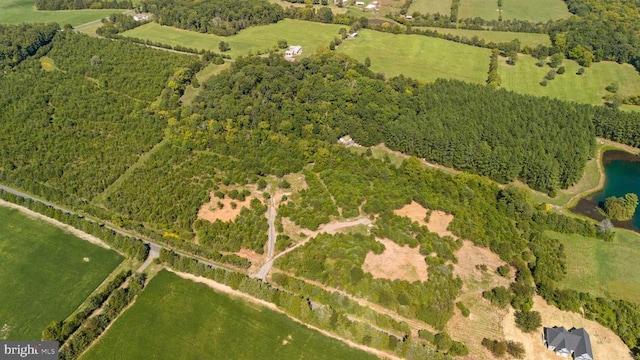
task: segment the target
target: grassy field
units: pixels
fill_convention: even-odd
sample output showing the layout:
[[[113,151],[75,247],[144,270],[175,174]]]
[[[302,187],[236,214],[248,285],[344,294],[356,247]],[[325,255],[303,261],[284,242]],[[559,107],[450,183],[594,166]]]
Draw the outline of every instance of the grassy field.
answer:
[[[539,84],[551,68],[547,66],[540,68],[535,65],[537,60],[529,56],[521,55],[515,66],[507,65],[505,59],[500,59],[499,72],[502,82],[502,87],[515,92],[561,99],[591,104],[603,104],[603,96],[607,93],[605,87],[614,82],[619,84],[618,94],[623,97],[640,93],[640,74],[630,65],[611,62],[601,62],[592,64],[590,68],[585,68],[585,75],[575,75],[580,67],[575,61],[563,60],[563,65],[566,69],[565,74],[557,75],[554,80],[548,82],[547,87]]]
[[[451,9],[451,0],[413,0],[409,9],[408,14],[412,14],[414,12],[418,12],[422,14],[426,14],[431,13],[433,14],[438,13],[442,15],[450,15]]]
[[[338,35],[338,31],[342,26],[338,25],[324,24],[286,19],[275,24],[248,28],[233,36],[221,37],[210,34],[204,34],[168,27],[163,27],[156,23],[150,23],[126,32],[122,35],[145,39],[149,39],[153,41],[173,45],[180,45],[194,48],[212,50],[218,52],[218,43],[223,40],[229,43],[231,49],[228,53],[233,57],[259,51],[273,49],[279,39],[287,40],[289,45],[302,45],[304,57],[314,53],[319,45],[328,46],[330,41]]]
[[[72,313],[121,261],[122,257],[116,253],[91,244],[42,221],[31,219],[16,210],[0,207],[0,340],[37,340],[41,338],[41,332],[52,320],[62,320]]]
[[[0,3],[0,23],[9,24],[16,24],[25,22],[34,23],[41,22],[39,23],[57,22],[62,26],[66,24],[70,24],[74,26],[100,19],[116,12],[120,12],[125,10],[108,9],[104,10],[82,10],[60,11],[37,11],[34,6],[33,0],[2,0]]]
[[[205,82],[210,78],[218,74],[225,69],[229,68],[231,62],[227,62],[221,65],[217,65],[212,63],[208,65],[196,74],[196,78],[201,86]],[[191,104],[194,99],[198,96],[203,87],[195,88],[189,84],[180,100],[187,106]]]
[[[499,31],[481,30],[453,29],[429,27],[414,27],[414,29],[427,29],[435,31],[442,34],[450,34],[455,36],[466,37],[470,39],[476,36],[480,39],[484,39],[487,42],[492,42],[496,43],[503,42],[509,42],[515,39],[519,40],[522,46],[526,46],[535,47],[539,45],[551,46],[551,42],[549,36],[545,34],[507,32]]]
[[[185,280],[165,270],[154,277],[148,286],[135,302],[134,306],[122,315],[99,342],[87,352],[83,359],[264,359],[368,359],[373,357],[292,321],[284,315],[216,292],[204,285]]]
[[[502,15],[502,19],[515,19],[526,20],[536,22],[545,22],[548,20],[554,20],[568,18],[570,14],[565,3],[561,0],[503,0]],[[499,16],[497,0],[462,0],[460,3],[458,19],[479,17],[490,20],[498,20]],[[445,2],[452,3],[448,0],[436,0]]]
[[[366,57],[370,57],[372,71],[385,73],[388,78],[402,74],[423,81],[432,81],[438,78],[449,78],[478,83],[484,83],[489,65],[490,50],[419,35],[396,35],[368,30],[358,32],[358,37],[344,42],[339,46],[338,50],[363,62]]]
[[[560,286],[599,295],[607,295],[616,298],[640,302],[640,264],[637,260],[640,256],[640,235],[631,231],[618,229],[613,242],[605,242],[601,240],[577,235],[569,235],[552,232],[546,232],[549,236],[560,241],[564,246],[567,257],[567,275]]]

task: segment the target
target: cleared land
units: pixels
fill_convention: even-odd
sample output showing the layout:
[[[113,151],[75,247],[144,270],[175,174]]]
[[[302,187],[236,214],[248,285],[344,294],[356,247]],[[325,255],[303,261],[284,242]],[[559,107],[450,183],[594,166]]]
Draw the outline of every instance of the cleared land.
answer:
[[[0,339],[40,340],[42,329],[52,321],[64,319],[76,309],[84,300],[107,276],[122,261],[122,257],[113,251],[107,250],[76,237],[40,220],[33,219],[15,210],[0,206],[0,305]]]
[[[566,4],[561,0],[503,0],[502,15],[502,19],[513,19],[526,20],[536,22],[545,22],[548,20],[556,20],[566,18],[570,16]],[[490,20],[498,20],[499,14],[497,0],[462,0],[460,4],[458,17],[459,19],[479,17]],[[437,0],[448,2],[450,7],[451,1],[447,0]]]
[[[296,359],[305,358],[328,359],[370,359],[374,357],[307,328],[276,312],[214,291],[205,285],[189,281],[163,270],[150,283],[131,308],[116,321],[100,341],[84,355],[83,359],[217,359]]]
[[[66,24],[70,24],[74,26],[101,19],[113,13],[125,11],[116,9],[96,10],[80,10],[46,11],[39,11],[35,9],[33,0],[2,0],[0,3],[0,23],[11,24],[17,24],[25,22],[32,23],[40,23],[57,22],[62,26]]]
[[[371,251],[367,254],[363,266],[363,270],[372,274],[374,278],[382,278],[392,280],[400,279],[401,280],[406,280],[410,282],[417,281],[425,282],[428,280],[427,267],[424,256],[420,254],[419,248],[411,248],[407,245],[401,246],[391,240],[385,239],[377,239],[377,241],[382,243],[385,247],[385,251],[381,254],[377,255]]]
[[[211,34],[204,34],[160,25],[156,23],[150,23],[123,33],[123,35],[171,45],[176,45],[219,52],[218,46],[220,41],[226,41],[230,46],[231,50],[227,53],[234,57],[254,52],[271,50],[277,45],[277,41],[283,39],[287,41],[289,45],[300,45],[304,48],[302,56],[308,56],[316,51],[317,47],[321,45],[328,47],[330,41],[337,36],[340,28],[344,26],[286,19],[274,24],[248,28],[235,35],[227,37],[222,37]]]
[[[547,327],[558,326],[563,326],[568,329],[573,327],[580,328],[585,328],[589,334],[593,352],[595,359],[609,359],[632,360],[629,349],[622,341],[622,340],[609,329],[594,321],[584,319],[580,314],[560,310],[555,307],[548,304],[539,296],[534,296],[534,305],[532,309],[541,313],[542,321],[542,325]],[[527,353],[526,360],[557,360],[562,358],[551,351],[546,349],[541,339],[541,331],[537,331],[530,333],[524,333],[515,326],[514,312],[511,308],[503,321],[503,326],[506,340],[511,340],[523,343]]]
[[[426,14],[431,13],[433,14],[438,13],[442,15],[449,15],[451,11],[451,1],[445,0],[413,0],[409,9],[408,14],[412,14],[414,12],[418,12],[422,14]]]
[[[490,50],[474,47],[445,40],[418,35],[398,35],[367,30],[358,31],[358,37],[343,42],[337,50],[357,59],[363,63],[366,57],[370,58],[372,71],[385,73],[387,77],[402,75],[423,81],[433,81],[439,78],[451,78],[476,83],[484,83],[489,65]]]
[[[211,200],[200,208],[198,212],[198,218],[206,220],[213,223],[217,220],[224,221],[222,222],[234,221],[240,213],[243,207],[249,208],[252,197],[250,196],[246,197],[244,201],[235,200],[228,197],[221,199],[217,197],[211,192],[210,197]],[[235,208],[232,207],[232,203],[236,204]],[[219,202],[222,206],[222,209],[218,204]]]
[[[443,34],[450,34],[454,36],[466,37],[470,39],[475,36],[488,42],[500,43],[501,42],[509,42],[518,38],[522,46],[526,46],[535,47],[539,45],[551,46],[551,42],[549,36],[545,34],[527,33],[520,33],[499,31],[481,30],[455,29],[428,27],[414,27],[414,29],[428,29]]]
[[[506,64],[506,59],[501,59],[498,71],[502,81],[502,87],[508,90],[538,96],[546,96],[559,99],[599,105],[603,104],[603,96],[607,94],[605,87],[612,83],[619,83],[619,89],[618,94],[623,97],[640,94],[640,75],[631,65],[612,62],[601,62],[592,64],[589,68],[585,68],[585,73],[581,75],[575,75],[580,67],[575,61],[564,60],[562,65],[567,70],[563,75],[555,75],[555,79],[547,82],[547,86],[541,86],[540,83],[548,72],[552,70],[549,66],[539,67],[534,64],[538,61],[530,56],[521,55],[514,66]],[[635,106],[629,108],[639,108]]]
[[[229,62],[224,63],[226,64],[218,65],[211,63],[205,67],[196,74],[196,78],[200,85],[204,84],[207,80],[214,76],[218,74],[223,70],[229,68],[230,64]],[[182,104],[189,106],[198,95],[203,88],[202,86],[196,88],[189,84],[185,90],[184,94],[181,98]]]
[[[589,238],[578,235],[569,235],[552,232],[546,232],[549,236],[560,241],[564,246],[567,257],[567,275],[561,284],[562,287],[569,288],[590,293],[601,296],[607,295],[612,297],[636,302],[640,302],[640,264],[638,260],[640,256],[640,236],[634,232],[617,229],[614,242],[606,242],[593,238]]]

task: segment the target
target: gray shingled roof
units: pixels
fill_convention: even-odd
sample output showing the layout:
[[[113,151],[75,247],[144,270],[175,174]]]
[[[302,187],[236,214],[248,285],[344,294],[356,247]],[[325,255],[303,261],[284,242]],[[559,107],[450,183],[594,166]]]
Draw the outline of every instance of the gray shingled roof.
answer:
[[[568,332],[564,327],[559,327],[547,328],[546,326],[543,330],[544,338],[547,342],[547,346],[553,347],[556,352],[565,349],[573,353],[573,357],[576,358],[587,354],[589,359],[594,359],[591,347],[590,338],[587,332],[582,328],[579,329],[573,328]]]

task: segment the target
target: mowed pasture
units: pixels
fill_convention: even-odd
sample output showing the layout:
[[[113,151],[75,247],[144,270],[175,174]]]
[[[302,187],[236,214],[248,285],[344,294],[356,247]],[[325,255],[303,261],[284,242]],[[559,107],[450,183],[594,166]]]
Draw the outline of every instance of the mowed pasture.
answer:
[[[522,33],[498,31],[482,30],[456,29],[429,27],[414,27],[414,29],[426,29],[437,32],[441,34],[449,34],[455,36],[465,37],[469,39],[473,38],[474,36],[487,42],[492,42],[496,43],[512,41],[516,39],[520,41],[522,47],[527,46],[534,48],[539,45],[551,46],[551,42],[549,36],[546,34],[528,33]]]
[[[262,359],[374,359],[374,357],[321,334],[293,321],[284,315],[254,304],[216,292],[204,284],[192,282],[167,271],[161,271],[151,281],[132,307],[123,314],[110,328],[101,340],[85,354],[84,359]]]
[[[438,13],[442,15],[450,15],[451,9],[451,1],[447,0],[413,0],[408,10],[408,14],[412,14],[416,12],[423,14],[434,14]]]
[[[150,23],[123,33],[122,35],[172,45],[176,45],[219,52],[219,41],[226,41],[230,46],[231,50],[226,53],[233,57],[271,50],[277,45],[278,40],[286,40],[289,45],[301,45],[303,49],[302,57],[312,55],[320,45],[327,47],[332,39],[337,36],[340,28],[345,26],[286,19],[274,24],[252,27],[245,29],[233,36],[223,37],[211,34],[204,34],[160,25],[156,23]]]
[[[561,0],[503,0],[502,11],[502,17],[504,20],[511,19],[525,20],[535,22],[545,22],[549,20],[557,20],[570,17],[570,14],[565,3]],[[460,19],[480,17],[489,20],[498,20],[500,15],[497,4],[497,0],[461,0],[460,3],[458,17]],[[451,0],[436,0],[446,2],[451,4]]]
[[[489,66],[490,50],[466,45],[445,40],[418,35],[411,35],[383,33],[370,30],[363,30],[358,32],[358,37],[344,41],[336,50],[364,62],[368,56],[371,61],[371,70],[375,72],[382,72],[389,78],[402,74],[421,81],[429,82],[441,78],[455,79],[475,83],[484,83]]]
[[[576,73],[580,67],[575,61],[564,60],[562,65],[566,70],[564,74],[555,76],[554,80],[547,81],[547,86],[541,86],[540,83],[548,72],[553,69],[548,66],[539,67],[535,65],[537,60],[530,56],[520,55],[515,65],[508,65],[504,58],[500,60],[498,72],[501,78],[501,84],[503,88],[520,93],[543,96],[582,103],[601,105],[604,103],[603,97],[607,94],[606,87],[612,83],[619,83],[618,95],[622,97],[640,94],[640,75],[631,65],[612,62],[602,62],[594,63],[586,69],[584,75],[577,75]],[[629,108],[638,108],[634,106]]]
[[[574,234],[569,235],[552,232],[545,232],[549,236],[558,240],[564,245],[567,267],[567,275],[560,285],[564,288],[568,288],[591,293],[598,296],[608,295],[614,298],[640,302],[640,264],[638,260],[640,256],[640,235],[631,231],[617,229],[614,242],[607,242],[594,238],[589,238]]]
[[[0,340],[40,340],[42,329],[52,321],[63,320],[75,310],[84,300],[117,266],[122,260],[121,256],[111,250],[107,250],[71,235],[56,227],[41,220],[32,219],[16,210],[0,206],[0,305]]]
[[[0,23],[6,24],[33,23],[43,23],[56,22],[63,26],[67,24],[75,26],[101,19],[113,13],[121,12],[126,10],[111,9],[97,10],[72,10],[50,11],[40,11],[36,10],[33,0],[2,0],[0,3]]]

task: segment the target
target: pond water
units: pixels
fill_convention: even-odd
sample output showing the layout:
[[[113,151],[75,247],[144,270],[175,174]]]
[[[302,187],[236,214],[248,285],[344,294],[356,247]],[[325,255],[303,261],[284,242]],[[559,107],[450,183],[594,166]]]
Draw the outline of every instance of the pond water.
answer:
[[[621,151],[608,151],[603,154],[603,161],[606,176],[605,185],[603,189],[589,197],[581,199],[571,211],[588,216],[597,220],[602,220],[604,217],[598,212],[597,208],[598,204],[602,204],[607,197],[614,196],[623,196],[627,193],[636,193],[640,198],[640,157]],[[640,231],[640,209],[638,209],[635,214],[634,218],[630,221],[618,222],[613,221],[616,226]]]

